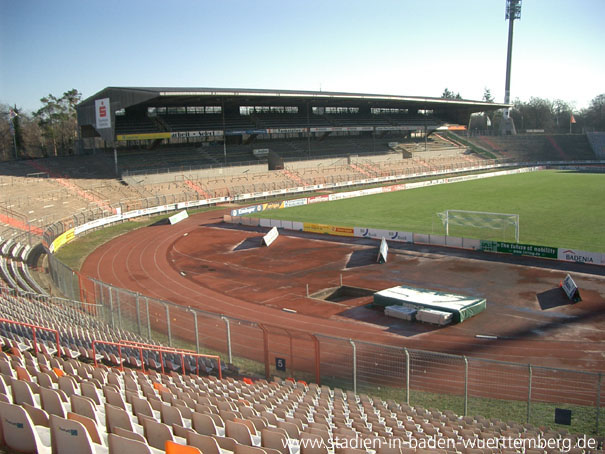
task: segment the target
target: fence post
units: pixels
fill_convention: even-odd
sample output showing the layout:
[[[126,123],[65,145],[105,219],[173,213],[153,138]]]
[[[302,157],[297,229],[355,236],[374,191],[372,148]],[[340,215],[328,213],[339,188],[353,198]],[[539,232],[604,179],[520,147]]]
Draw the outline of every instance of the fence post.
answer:
[[[137,292],[135,301],[136,305],[137,323],[138,330],[138,334],[141,335],[141,326],[140,307],[139,295]]]
[[[145,298],[146,308],[146,313],[148,337],[149,340],[152,340],[151,329],[150,317],[149,308],[149,300],[146,296]]]
[[[122,329],[122,323],[121,310],[120,297],[118,291],[118,289],[116,289],[116,299],[117,303],[118,321],[119,329]]]
[[[355,342],[351,339],[349,339],[349,341],[352,347],[353,351],[353,390],[356,395],[357,393],[357,371],[356,350],[356,346]]]
[[[410,399],[409,400],[410,390],[410,357],[409,352],[407,348],[404,348],[404,350],[406,358],[405,368],[406,384],[406,404],[409,405]]]
[[[172,346],[172,341],[171,328],[170,313],[168,304],[164,304],[166,313],[167,330],[168,338],[168,344],[171,348]]]
[[[231,340],[230,323],[229,319],[225,316],[221,316],[226,325],[226,335],[227,341],[228,355],[229,363],[232,364],[232,349]]]
[[[596,409],[596,423],[595,432],[598,436],[599,432],[599,428],[600,410],[601,385],[602,383],[602,374],[600,371],[598,374],[598,386],[597,390]]]
[[[191,309],[192,308],[187,308],[193,313],[194,319],[195,340],[196,344],[196,353],[199,354],[200,352],[199,340],[198,323],[198,316],[196,311]]]
[[[463,356],[464,361],[465,365],[465,373],[464,394],[464,416],[466,417],[468,414],[468,360],[466,356]]]
[[[269,344],[268,333],[265,327],[261,324],[259,324],[259,326],[263,332],[263,338],[264,354],[265,370],[265,374],[267,381],[270,377],[269,353]]]
[[[109,291],[109,300],[110,306],[111,324],[112,328],[115,328],[114,318],[113,303],[112,291],[112,287],[108,287]]]
[[[532,385],[532,368],[531,364],[528,364],[529,377],[528,386],[528,392],[527,413],[527,423],[530,423],[531,411],[531,405]]]
[[[317,384],[321,386],[320,365],[321,365],[320,354],[320,345],[319,341],[315,335],[311,335],[314,341],[315,353],[315,370],[316,380]]]

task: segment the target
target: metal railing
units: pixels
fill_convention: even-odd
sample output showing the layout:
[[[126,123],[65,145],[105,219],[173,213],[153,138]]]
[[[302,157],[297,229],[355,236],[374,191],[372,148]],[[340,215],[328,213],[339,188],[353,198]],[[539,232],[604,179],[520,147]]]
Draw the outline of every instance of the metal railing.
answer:
[[[114,342],[98,340],[92,340],[92,354],[95,368],[98,364],[97,355],[97,345],[107,345],[117,347],[118,350],[117,365],[123,372],[125,359],[122,355],[122,348],[136,350],[139,352],[139,356],[141,371],[145,374],[145,361],[143,352],[145,351],[158,353],[160,368],[162,374],[166,374],[165,367],[164,354],[168,353],[174,355],[179,356],[181,361],[180,365],[183,376],[187,373],[185,358],[188,357],[195,358],[196,366],[195,374],[199,375],[200,371],[200,358],[204,358],[213,360],[217,362],[217,374],[219,379],[222,379],[222,373],[220,356],[216,355],[197,354],[190,351],[180,349],[166,348],[162,346],[131,341],[126,341]],[[148,369],[151,367],[147,364]]]
[[[41,330],[50,332],[55,335],[57,350],[56,355],[61,356],[60,334],[57,330],[28,323],[22,322],[17,321],[4,318],[0,318],[0,323],[4,323],[17,325],[32,329],[32,341],[34,352],[37,356],[39,349],[37,339],[37,331]]]

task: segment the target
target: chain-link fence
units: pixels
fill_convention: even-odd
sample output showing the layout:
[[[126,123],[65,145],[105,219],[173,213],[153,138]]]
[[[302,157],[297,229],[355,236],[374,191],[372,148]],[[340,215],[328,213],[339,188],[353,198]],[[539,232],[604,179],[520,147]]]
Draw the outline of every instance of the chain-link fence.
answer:
[[[319,362],[321,382],[334,386],[406,402],[412,405],[443,410],[451,410],[460,415],[480,416],[543,426],[556,426],[555,419],[556,410],[571,411],[574,432],[602,434],[605,430],[601,421],[601,407],[602,374],[499,361],[396,347],[319,335],[315,335],[319,343]]]

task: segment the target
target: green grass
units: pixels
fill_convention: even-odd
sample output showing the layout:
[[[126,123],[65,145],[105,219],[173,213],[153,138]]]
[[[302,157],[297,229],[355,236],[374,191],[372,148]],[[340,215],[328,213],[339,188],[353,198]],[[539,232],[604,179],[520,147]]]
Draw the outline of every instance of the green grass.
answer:
[[[602,229],[605,224],[605,174],[597,174],[555,171],[537,172],[489,178],[481,180],[441,185],[330,202],[264,212],[262,217],[303,222],[312,222],[353,227],[364,227],[425,233],[443,234],[444,230],[436,213],[451,209],[520,214],[520,243],[581,249],[586,251],[605,252],[605,236]],[[466,236],[477,237],[473,232],[467,232]]]
[[[119,236],[139,228],[145,227],[167,218],[173,213],[138,219],[112,225],[86,234],[63,246],[56,252],[55,256],[64,264],[73,270],[79,271],[83,263],[90,253],[107,242]],[[219,209],[221,207],[206,207],[193,210],[188,210],[189,215]]]

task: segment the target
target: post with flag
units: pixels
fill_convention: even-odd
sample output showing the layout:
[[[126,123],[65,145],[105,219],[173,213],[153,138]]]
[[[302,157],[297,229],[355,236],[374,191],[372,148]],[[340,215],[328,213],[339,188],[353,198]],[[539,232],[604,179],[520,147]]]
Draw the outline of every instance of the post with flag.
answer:
[[[575,118],[574,117],[573,113],[570,113],[570,128],[569,132],[571,135],[572,131],[572,124],[575,124],[576,122]]]
[[[9,126],[12,137],[13,136],[15,159],[16,161],[18,158],[18,154],[16,138],[16,133],[14,125],[14,119],[19,115],[16,111],[16,105],[15,108],[10,108],[9,111]]]

